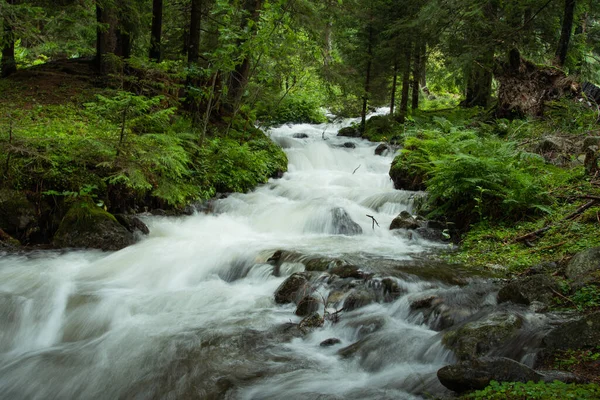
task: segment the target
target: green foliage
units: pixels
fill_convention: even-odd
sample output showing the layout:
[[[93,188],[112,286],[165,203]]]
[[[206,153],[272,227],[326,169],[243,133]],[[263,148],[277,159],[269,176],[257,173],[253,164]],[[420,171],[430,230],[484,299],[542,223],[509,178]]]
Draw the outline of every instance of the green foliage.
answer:
[[[366,121],[365,131],[362,136],[367,139],[374,142],[385,141],[391,140],[395,133],[400,130],[400,125],[396,122],[394,118],[388,115],[384,115],[382,116],[374,116]]]
[[[539,156],[517,150],[515,143],[503,141],[494,137],[469,131],[457,131],[446,119],[437,119],[440,129],[421,132],[418,136],[407,138],[397,164],[402,165],[411,172],[424,177],[429,194],[428,205],[431,217],[446,217],[456,222],[471,222],[488,219],[513,221],[542,212],[549,212],[550,199],[546,190],[546,182],[540,173],[544,168],[544,163]]]
[[[270,125],[279,125],[285,123],[319,123],[326,122],[325,116],[317,99],[311,98],[307,98],[302,96],[290,95],[282,99],[279,103],[275,104],[271,110],[266,109],[258,110],[257,117],[263,124]]]
[[[555,298],[556,303],[559,308],[575,308],[579,311],[583,312],[594,311],[600,308],[600,287],[596,284],[590,284],[579,287],[575,290],[572,289],[568,281],[561,281],[561,290],[563,291],[564,297]]]
[[[567,384],[557,381],[550,383],[539,382],[537,383],[530,382],[526,383],[510,382],[500,383],[492,381],[489,386],[484,389],[461,397],[462,399],[477,400],[533,400],[576,399],[580,400],[589,399],[596,399],[600,397],[600,386],[596,384]]]
[[[553,367],[560,370],[572,371],[579,367],[583,364],[594,363],[600,360],[600,348],[598,347],[594,350],[576,350],[570,349],[557,351],[554,355]]]

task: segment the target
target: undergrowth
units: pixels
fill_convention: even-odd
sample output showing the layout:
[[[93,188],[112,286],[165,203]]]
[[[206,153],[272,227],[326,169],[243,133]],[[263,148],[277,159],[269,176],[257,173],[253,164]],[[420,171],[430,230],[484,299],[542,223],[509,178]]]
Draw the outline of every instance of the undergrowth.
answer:
[[[511,382],[499,383],[493,380],[489,386],[482,390],[462,396],[461,399],[470,400],[532,400],[577,399],[583,400],[588,399],[596,399],[600,398],[600,386],[596,384],[567,384],[556,381],[549,383],[540,382],[536,383],[532,382],[525,383]]]

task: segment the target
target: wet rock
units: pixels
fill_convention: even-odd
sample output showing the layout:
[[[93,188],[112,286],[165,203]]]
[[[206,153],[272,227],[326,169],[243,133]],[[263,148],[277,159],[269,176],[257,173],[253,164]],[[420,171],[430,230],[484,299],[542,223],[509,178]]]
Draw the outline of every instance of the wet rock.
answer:
[[[344,311],[352,311],[370,304],[375,302],[375,297],[373,293],[364,289],[358,289],[351,292],[345,300],[343,305]]]
[[[564,323],[550,332],[543,339],[542,344],[550,350],[577,349],[596,348],[600,343],[600,311],[589,315],[584,316],[577,320]]]
[[[354,137],[361,137],[361,133],[357,128],[353,127],[346,127],[339,130],[337,136]]]
[[[418,191],[423,191],[427,189],[424,181],[424,177],[409,170],[407,166],[403,164],[400,155],[393,160],[390,168],[389,175],[393,182],[395,189],[401,190]]]
[[[348,214],[344,209],[340,207],[336,207],[331,210],[331,213],[333,224],[332,234],[349,235],[349,236],[362,234],[363,232],[362,228],[355,222],[351,218]]]
[[[282,268],[286,263],[291,264],[300,263],[305,256],[297,252],[285,250],[276,250],[265,262],[273,266],[273,275],[278,277],[282,275]]]
[[[555,381],[558,381],[569,384],[585,384],[589,383],[589,380],[583,377],[573,373],[569,372],[553,370],[546,370],[542,371],[536,371],[542,375],[542,380],[547,383],[551,383]]]
[[[337,308],[338,304],[339,306],[346,296],[346,292],[345,292],[341,290],[332,290],[329,294],[326,303],[327,307],[330,307]]]
[[[383,298],[384,302],[391,302],[395,300],[406,292],[399,286],[397,281],[392,278],[388,277],[381,280]]]
[[[80,248],[91,248],[100,249],[106,251],[116,251],[135,243],[135,239],[132,233],[119,223],[113,215],[105,211],[91,202],[81,201],[73,204],[63,219],[53,239],[53,246],[61,248],[69,247]]]
[[[406,211],[402,211],[392,222],[389,228],[390,230],[401,229],[413,230],[419,228],[421,225],[411,214]]]
[[[379,155],[379,156],[383,155],[391,150],[390,146],[384,143],[380,143],[376,148],[374,152],[375,155]]]
[[[149,229],[146,224],[137,217],[132,215],[120,214],[114,214],[115,217],[118,222],[126,228],[129,232],[134,233],[138,231],[144,235],[148,235],[150,233]]]
[[[10,251],[14,250],[20,246],[20,242],[16,239],[9,235],[0,228],[0,250]]]
[[[540,274],[517,279],[504,286],[498,293],[498,303],[511,302],[518,304],[530,305],[532,302],[537,301],[546,304],[550,304],[554,296],[554,292],[559,289],[555,280],[551,276]]]
[[[572,279],[575,283],[580,284],[587,283],[596,280],[600,280],[600,247],[595,247],[583,251],[575,255],[568,264],[565,273],[568,279]]]
[[[321,300],[309,295],[310,296],[304,296],[300,301],[296,309],[295,314],[302,317],[307,316],[319,310],[322,304]]]
[[[331,269],[339,268],[348,264],[345,261],[340,259],[323,256],[318,256],[314,257],[310,257],[302,261],[306,267],[306,271],[317,271],[321,272],[330,270]]]
[[[490,351],[501,346],[517,336],[519,329],[523,325],[523,320],[519,315],[508,312],[498,311],[487,315],[482,315],[480,319],[465,323],[451,329],[445,333],[442,339],[442,343],[448,348],[454,351],[456,357],[460,360],[470,360],[485,355]]]
[[[451,390],[460,393],[472,390],[479,390],[484,389],[493,380],[500,382],[521,382],[525,383],[529,381],[537,382],[541,380],[543,376],[525,365],[511,359],[502,357],[485,357],[463,362],[441,368],[437,373],[438,378],[443,385]]]
[[[28,200],[26,196],[22,192],[5,189],[0,190],[0,228],[7,234],[20,239],[25,239],[27,231],[31,230],[36,224],[37,213],[35,205]]]
[[[421,226],[413,230],[420,237],[426,240],[433,241],[443,241],[448,240],[447,236],[444,236],[443,231],[439,229],[435,229]]]
[[[296,133],[292,135],[294,136],[293,137],[297,139],[304,139],[310,137],[305,133]]]
[[[359,269],[359,267],[352,265],[348,264],[346,265],[340,265],[330,269],[329,272],[330,274],[335,275],[343,279],[348,278],[360,279],[364,279],[370,275]]]
[[[345,142],[343,145],[344,149],[345,148],[353,149],[356,148],[356,144],[351,142]]]
[[[275,302],[278,304],[294,303],[305,294],[310,279],[310,275],[306,273],[294,273],[283,282],[275,291]]]
[[[330,338],[321,342],[320,345],[322,347],[330,347],[341,343],[341,340],[337,338]]]
[[[316,312],[306,317],[300,322],[298,326],[301,331],[305,332],[321,327],[324,323],[324,318],[318,313]]]

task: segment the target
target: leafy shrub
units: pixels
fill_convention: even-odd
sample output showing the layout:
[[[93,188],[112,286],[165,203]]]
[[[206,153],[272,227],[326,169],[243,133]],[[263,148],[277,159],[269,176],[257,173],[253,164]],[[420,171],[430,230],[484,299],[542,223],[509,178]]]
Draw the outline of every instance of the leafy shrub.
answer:
[[[461,397],[463,399],[490,400],[535,400],[574,399],[583,400],[600,398],[600,386],[596,384],[566,384],[561,382],[555,381],[551,383],[537,382],[519,383],[511,382],[499,383],[493,380],[489,386],[484,389]]]
[[[432,217],[447,217],[464,226],[470,222],[487,219],[518,220],[527,215],[550,211],[546,206],[550,203],[550,198],[546,191],[544,179],[540,173],[544,168],[544,162],[539,156],[519,151],[514,143],[506,142],[494,137],[485,135],[480,136],[471,131],[457,131],[449,128],[444,121],[441,128],[449,133],[444,134],[438,130],[425,131],[414,137],[407,138],[403,149],[394,164],[396,168],[402,168],[409,173],[421,176],[425,182],[429,195],[427,204]]]
[[[285,97],[282,101],[275,105],[258,111],[257,118],[268,125],[279,125],[285,123],[321,123],[326,121],[325,115],[321,109],[319,104],[316,100],[300,96],[294,96],[290,95]]]

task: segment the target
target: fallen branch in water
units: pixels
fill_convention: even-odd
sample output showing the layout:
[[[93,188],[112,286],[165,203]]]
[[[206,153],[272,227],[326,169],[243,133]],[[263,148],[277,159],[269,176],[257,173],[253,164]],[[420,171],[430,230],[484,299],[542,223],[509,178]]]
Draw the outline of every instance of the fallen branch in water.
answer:
[[[583,198],[591,197],[592,200],[580,207],[574,212],[563,218],[560,222],[573,220],[586,210],[590,208],[599,202],[600,202],[600,199],[595,196],[587,196]],[[513,242],[525,242],[531,239],[536,239],[556,225],[552,224],[545,227],[516,238]]]
[[[354,175],[357,170],[361,167],[361,163],[353,172],[352,174]]]
[[[376,223],[379,228],[380,226],[374,217],[370,215],[365,215],[368,217],[372,219],[372,228],[374,231],[374,227]]]

